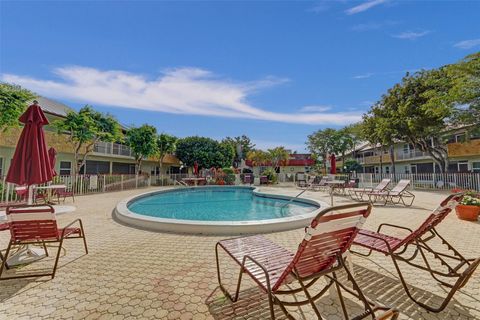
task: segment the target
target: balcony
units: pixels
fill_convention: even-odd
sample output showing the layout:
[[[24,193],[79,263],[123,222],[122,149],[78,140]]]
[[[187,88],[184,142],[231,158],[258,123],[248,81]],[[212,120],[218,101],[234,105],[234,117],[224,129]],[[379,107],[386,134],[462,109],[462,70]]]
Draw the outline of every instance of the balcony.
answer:
[[[476,156],[480,155],[480,139],[476,139],[474,140],[470,140],[466,142],[458,142],[450,143],[446,146],[448,146],[448,156],[452,157],[471,156]]]
[[[132,157],[132,153],[129,147],[126,146],[121,144],[106,142],[97,142],[94,146],[93,152],[97,153],[98,154],[106,155],[119,156]]]
[[[429,157],[429,155],[425,152],[423,152],[419,150],[410,150],[410,151],[406,153],[404,152],[397,152],[395,156],[397,161],[405,160],[422,158]]]

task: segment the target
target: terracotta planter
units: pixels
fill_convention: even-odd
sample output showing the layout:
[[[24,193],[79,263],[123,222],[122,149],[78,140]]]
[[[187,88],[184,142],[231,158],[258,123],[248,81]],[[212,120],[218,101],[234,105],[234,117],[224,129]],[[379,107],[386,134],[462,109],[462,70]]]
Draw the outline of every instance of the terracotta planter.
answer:
[[[477,221],[480,213],[480,208],[479,206],[465,205],[460,205],[460,204],[456,206],[456,213],[459,219],[470,221]]]

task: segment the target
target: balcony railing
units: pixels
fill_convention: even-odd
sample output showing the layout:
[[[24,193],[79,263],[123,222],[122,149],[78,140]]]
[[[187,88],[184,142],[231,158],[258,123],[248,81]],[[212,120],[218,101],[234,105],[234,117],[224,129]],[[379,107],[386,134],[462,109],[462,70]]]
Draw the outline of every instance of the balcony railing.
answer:
[[[97,142],[94,146],[94,152],[107,155],[116,155],[123,156],[132,157],[132,153],[130,148],[127,146],[120,144],[116,143],[102,142]]]
[[[402,152],[397,152],[396,155],[396,160],[402,160],[418,158],[426,157],[430,156],[428,154],[419,150],[410,150],[410,151],[406,153]]]

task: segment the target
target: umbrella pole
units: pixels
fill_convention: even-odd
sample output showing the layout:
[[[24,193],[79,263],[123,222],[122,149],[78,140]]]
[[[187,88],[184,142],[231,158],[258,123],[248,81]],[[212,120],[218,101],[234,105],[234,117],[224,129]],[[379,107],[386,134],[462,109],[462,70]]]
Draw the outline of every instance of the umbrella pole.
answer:
[[[29,205],[33,205],[33,185],[29,185],[28,188],[28,197],[27,204]]]

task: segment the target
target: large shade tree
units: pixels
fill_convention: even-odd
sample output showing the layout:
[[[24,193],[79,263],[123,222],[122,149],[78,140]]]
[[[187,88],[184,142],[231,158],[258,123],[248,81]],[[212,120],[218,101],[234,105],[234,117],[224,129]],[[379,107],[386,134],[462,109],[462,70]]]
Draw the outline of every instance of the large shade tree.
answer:
[[[150,125],[145,124],[139,127],[133,127],[129,129],[126,133],[125,142],[130,148],[134,156],[136,164],[136,176],[140,173],[143,160],[149,157],[153,157],[158,153],[157,140],[157,133],[156,128]]]
[[[20,116],[26,109],[29,101],[35,98],[35,94],[17,85],[10,84],[6,83],[0,83],[0,132],[4,131],[10,127],[14,127],[20,125],[18,120]]]
[[[157,148],[158,152],[159,164],[160,173],[162,174],[162,172],[164,157],[168,154],[173,154],[175,150],[176,146],[176,143],[178,139],[177,137],[164,133],[162,133],[158,135],[157,140]]]
[[[234,158],[235,152],[232,146],[227,143],[220,143],[212,138],[193,136],[184,138],[178,140],[176,146],[176,156],[186,165],[190,167],[194,166],[195,162],[197,163],[200,168],[209,168],[213,167],[217,168],[222,167],[230,167]]]
[[[75,164],[73,167],[75,176],[85,165],[88,157],[93,151],[95,144],[100,141],[105,142],[117,142],[121,141],[123,137],[120,125],[116,119],[110,115],[101,113],[93,110],[91,106],[86,105],[78,112],[69,112],[64,119],[55,121],[53,124],[56,128],[59,134],[66,134],[71,145],[74,156]]]
[[[327,166],[328,156],[336,151],[335,144],[336,144],[337,132],[335,129],[329,128],[317,131],[308,136],[307,146],[311,153],[315,155],[315,157],[321,161],[324,170]]]
[[[258,149],[252,149],[247,155],[247,160],[251,161],[252,165],[255,166],[260,166],[266,164],[266,161],[267,163],[269,157],[268,153],[262,150]]]
[[[234,163],[236,165],[240,164],[242,160],[246,159],[247,154],[254,149],[255,145],[251,141],[251,140],[248,136],[244,135],[241,136],[233,137],[234,138],[228,137],[225,138],[221,141],[232,146],[235,152]]]

